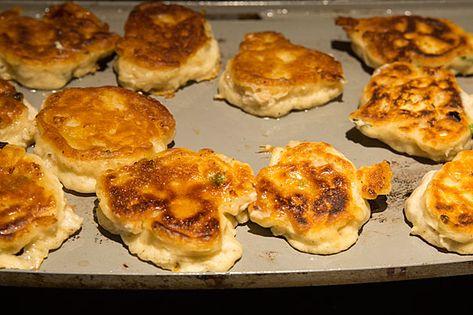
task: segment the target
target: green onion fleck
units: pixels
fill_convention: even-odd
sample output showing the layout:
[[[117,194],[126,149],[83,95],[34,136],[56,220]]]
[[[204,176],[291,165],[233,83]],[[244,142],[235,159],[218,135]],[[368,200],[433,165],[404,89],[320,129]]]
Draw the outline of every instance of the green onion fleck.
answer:
[[[222,185],[225,181],[226,180],[225,175],[226,174],[222,173],[218,172],[220,173],[216,173],[212,175],[211,174],[210,180],[214,185],[218,186]]]

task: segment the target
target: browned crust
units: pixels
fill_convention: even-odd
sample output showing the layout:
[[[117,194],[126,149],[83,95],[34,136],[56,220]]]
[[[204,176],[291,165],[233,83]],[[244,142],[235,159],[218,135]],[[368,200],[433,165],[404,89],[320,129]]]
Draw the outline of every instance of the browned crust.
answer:
[[[286,148],[279,162],[275,165],[262,168],[256,177],[257,201],[250,206],[250,212],[255,210],[267,212],[275,223],[282,217],[286,217],[296,231],[300,233],[321,230],[327,227],[344,226],[357,216],[356,212],[360,211],[353,198],[352,182],[356,180],[356,170],[350,162],[342,158],[327,152],[328,144],[322,143],[303,143],[291,148]],[[315,156],[319,159],[327,161],[318,166],[314,165],[311,157]]]
[[[335,21],[336,25],[342,26],[344,30],[352,40],[362,45],[364,49],[372,59],[377,61],[379,65],[396,61],[409,61],[424,65],[435,66],[440,66],[448,63],[458,56],[469,55],[473,54],[473,36],[448,19],[412,15],[410,16],[391,16],[364,18],[357,19],[349,17],[337,17]]]
[[[319,168],[312,168],[305,166],[285,165],[283,166],[275,166],[263,169],[257,176],[256,185],[259,198],[253,207],[258,210],[267,209],[273,209],[271,215],[277,217],[279,212],[284,214],[296,231],[300,231],[304,232],[313,229],[321,229],[322,226],[329,225],[335,221],[347,220],[350,216],[347,209],[351,207],[349,183],[346,178],[328,165],[325,165]],[[302,175],[304,181],[313,187],[310,193],[305,193],[297,191],[294,187],[289,186],[290,179],[288,175],[291,172],[297,172]]]
[[[53,194],[48,187],[44,187],[42,181],[44,174],[40,166],[35,162],[25,156],[25,150],[15,146],[8,145],[0,150],[0,249],[10,253],[11,251],[15,252],[25,245],[29,238],[34,236],[35,231],[46,231],[52,228],[54,229],[57,221],[56,214],[57,202]]]
[[[154,151],[151,139],[159,140],[163,146],[171,142],[174,136],[176,123],[172,115],[165,106],[155,99],[120,87],[110,86],[103,87],[67,88],[62,91],[50,94],[45,100],[42,108],[36,117],[38,129],[41,137],[65,156],[78,160],[110,159],[124,157],[128,157]]]
[[[148,69],[175,68],[179,67],[183,64],[202,47],[211,40],[207,33],[205,26],[206,22],[205,17],[201,14],[183,6],[177,5],[168,5],[158,2],[144,3],[135,6],[129,15],[125,25],[125,37],[118,42],[116,49],[118,55],[136,64]]]
[[[461,151],[453,161],[445,163],[439,171],[435,175],[429,185],[426,192],[426,198],[427,208],[431,215],[437,219],[439,223],[447,228],[451,231],[473,235],[473,202],[471,194],[473,190],[473,174],[472,170],[473,160],[473,150]]]
[[[251,168],[247,165],[239,163],[229,164],[218,157],[212,150],[206,149],[196,152],[180,148],[175,148],[161,152],[158,157],[151,160],[146,159],[116,170],[109,170],[99,180],[99,186],[102,193],[114,218],[122,225],[142,225],[159,238],[169,240],[177,245],[182,243],[191,242],[198,243],[205,247],[220,241],[222,225],[221,219],[222,203],[246,194],[253,188],[253,176]]]
[[[106,52],[113,53],[115,44],[119,37],[118,35],[109,31],[108,24],[102,22],[91,12],[72,2],[68,2],[58,5],[51,5],[42,19],[38,19],[20,15],[20,9],[16,7],[0,13],[0,54],[7,58],[11,62],[44,66],[51,65],[74,63],[78,62],[85,56],[94,52]]]
[[[23,103],[23,93],[17,92],[15,87],[7,81],[3,80],[0,80],[0,129],[6,128],[12,124],[16,121],[27,111],[27,107]]]
[[[368,167],[362,167],[357,170],[357,177],[361,184],[362,190],[362,197],[365,199],[376,199],[380,195],[384,195],[388,194],[391,190],[391,185],[393,173],[389,164],[386,160],[382,162]]]
[[[248,85],[263,86],[268,88],[293,86],[309,84],[313,85],[320,84],[334,84],[338,85],[344,77],[341,64],[332,56],[316,50],[293,44],[280,33],[267,31],[268,32],[247,33],[240,45],[240,49],[238,53],[231,61],[231,72],[235,83],[243,86]],[[290,55],[289,60],[284,59],[284,55]],[[277,72],[281,70],[282,75]]]
[[[434,147],[453,143],[462,137],[465,133],[469,133],[469,122],[463,107],[460,88],[453,73],[445,68],[422,67],[404,62],[397,62],[386,66],[374,75],[364,90],[361,106],[349,116],[352,121],[361,120],[372,126],[381,126],[392,125],[399,129],[400,133],[416,135],[423,144],[427,143]]]

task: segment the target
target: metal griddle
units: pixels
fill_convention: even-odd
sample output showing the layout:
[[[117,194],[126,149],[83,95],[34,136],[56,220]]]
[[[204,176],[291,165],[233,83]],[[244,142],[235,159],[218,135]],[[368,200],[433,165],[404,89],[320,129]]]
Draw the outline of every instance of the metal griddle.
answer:
[[[221,288],[283,287],[375,282],[473,274],[473,256],[445,252],[426,243],[421,238],[409,235],[410,227],[403,213],[404,200],[417,185],[426,171],[439,168],[441,164],[396,153],[381,142],[362,136],[348,119],[348,114],[357,107],[362,88],[369,81],[371,71],[353,54],[343,29],[334,25],[334,18],[339,15],[358,17],[379,15],[412,14],[450,18],[468,31],[473,32],[473,3],[449,1],[448,5],[440,2],[356,1],[239,2],[181,2],[196,10],[206,13],[219,43],[223,57],[222,69],[228,58],[235,54],[245,33],[268,30],[281,32],[294,43],[332,54],[342,63],[347,81],[343,96],[322,107],[292,113],[280,119],[267,119],[255,117],[222,101],[213,100],[217,90],[217,80],[190,84],[178,91],[173,98],[158,98],[173,114],[177,123],[175,147],[185,147],[195,150],[207,147],[250,164],[256,173],[269,162],[269,156],[258,152],[259,146],[267,144],[283,146],[290,140],[326,141],[346,155],[357,167],[374,164],[385,159],[391,162],[394,175],[392,192],[384,199],[380,198],[371,203],[373,215],[360,232],[359,240],[346,251],[331,255],[314,255],[300,252],[291,247],[283,238],[272,236],[269,230],[252,223],[237,226],[237,238],[243,245],[243,256],[230,271],[221,273],[175,273],[161,269],[130,254],[118,236],[110,234],[99,226],[95,214],[97,199],[95,195],[83,195],[67,191],[66,197],[84,219],[82,230],[49,255],[38,271],[0,270],[0,286],[115,288],[142,289]],[[80,1],[81,5],[91,10],[110,25],[112,31],[123,34],[123,26],[131,8],[139,2],[96,2]],[[110,60],[101,72],[71,81],[66,87],[118,85]],[[18,4],[22,7],[24,14],[40,17],[44,9],[54,2],[26,1],[0,2],[1,11]],[[36,108],[51,91],[38,91],[17,87]],[[473,78],[459,77],[459,84],[468,93],[473,93]]]

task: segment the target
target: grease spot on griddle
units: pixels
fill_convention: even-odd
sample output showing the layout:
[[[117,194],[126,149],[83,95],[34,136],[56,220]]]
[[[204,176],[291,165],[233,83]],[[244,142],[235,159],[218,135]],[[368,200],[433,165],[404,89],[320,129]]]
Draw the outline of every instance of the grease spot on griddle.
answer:
[[[391,167],[393,171],[392,190],[388,196],[388,204],[392,207],[403,208],[405,200],[420,183],[423,176],[429,171],[434,169],[438,169],[438,166],[427,164],[421,164],[414,162],[393,160],[391,163]]]
[[[78,263],[78,265],[82,267],[86,267],[90,265],[90,262],[87,260],[80,260]]]
[[[278,254],[278,252],[274,251],[273,251],[267,250],[269,251],[264,251],[259,254],[259,256],[271,262],[273,262]]]

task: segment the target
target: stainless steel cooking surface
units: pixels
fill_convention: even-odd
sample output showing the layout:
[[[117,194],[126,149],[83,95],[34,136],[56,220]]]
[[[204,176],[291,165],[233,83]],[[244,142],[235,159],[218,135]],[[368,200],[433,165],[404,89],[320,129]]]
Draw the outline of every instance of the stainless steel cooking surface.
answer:
[[[352,1],[308,1],[303,2],[205,2],[183,3],[206,14],[218,39],[223,57],[223,66],[229,57],[235,54],[245,33],[269,30],[281,32],[294,43],[332,54],[342,63],[347,83],[342,97],[324,106],[305,111],[294,112],[280,119],[263,119],[248,114],[224,102],[212,99],[217,91],[217,80],[191,84],[179,90],[173,98],[158,98],[173,114],[177,123],[175,147],[185,147],[195,150],[207,147],[250,164],[255,172],[268,163],[268,156],[257,152],[260,145],[268,144],[282,146],[291,140],[324,141],[330,143],[354,162],[357,167],[373,164],[386,159],[391,162],[394,175],[392,192],[384,199],[379,199],[372,203],[372,215],[361,231],[358,242],[344,252],[328,256],[307,254],[295,250],[282,238],[274,237],[268,230],[251,223],[237,226],[237,238],[243,245],[243,256],[228,273],[174,273],[163,270],[130,254],[119,238],[100,228],[94,214],[97,200],[95,195],[83,195],[67,192],[66,197],[84,219],[82,230],[49,255],[38,271],[0,270],[0,285],[68,287],[135,288],[238,288],[299,286],[371,282],[473,274],[473,257],[444,252],[409,234],[410,228],[404,217],[403,206],[404,200],[418,183],[425,172],[442,165],[396,153],[380,142],[363,137],[348,119],[348,114],[356,108],[361,91],[371,74],[353,54],[343,30],[334,24],[334,18],[341,14],[355,17],[381,15],[414,14],[450,18],[472,33],[473,2],[451,2],[447,5],[438,2]],[[82,2],[81,5],[88,8],[109,24],[113,31],[123,35],[123,26],[129,12],[137,2]],[[112,69],[113,59],[103,71],[70,82],[66,87],[116,85],[116,78]],[[27,15],[38,16],[53,2],[15,2],[0,2],[0,9],[4,10],[13,5],[20,5]],[[39,108],[42,101],[51,91],[35,91],[19,87],[29,101]],[[459,77],[459,84],[468,93],[473,94],[473,77]]]

